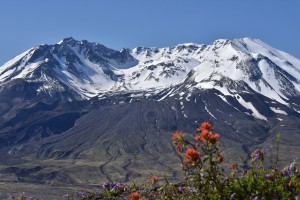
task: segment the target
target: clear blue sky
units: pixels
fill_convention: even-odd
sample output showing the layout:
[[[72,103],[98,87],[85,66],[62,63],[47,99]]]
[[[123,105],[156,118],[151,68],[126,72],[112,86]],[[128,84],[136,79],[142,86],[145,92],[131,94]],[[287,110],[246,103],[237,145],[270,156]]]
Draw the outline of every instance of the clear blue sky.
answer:
[[[0,65],[24,51],[38,44],[53,44],[66,37],[71,36],[78,40],[85,39],[94,42],[99,42],[111,48],[118,49],[125,47],[131,48],[137,46],[170,46],[186,42],[191,42],[209,44],[215,39],[224,38],[229,39],[245,37],[259,38],[270,45],[300,58],[300,0],[217,0],[107,0],[10,0],[0,0]]]

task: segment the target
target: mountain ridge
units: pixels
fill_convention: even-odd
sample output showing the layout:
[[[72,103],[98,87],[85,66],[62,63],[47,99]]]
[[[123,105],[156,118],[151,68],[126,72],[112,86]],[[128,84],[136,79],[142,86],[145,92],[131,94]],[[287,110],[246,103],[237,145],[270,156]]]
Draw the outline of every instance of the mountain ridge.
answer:
[[[0,67],[0,80],[2,85],[7,81],[20,78],[32,81],[40,82],[45,85],[36,89],[37,91],[51,94],[52,90],[72,91],[68,93],[77,93],[75,98],[70,97],[66,99],[88,99],[109,91],[128,91],[145,90],[153,88],[161,89],[184,82],[196,82],[198,88],[217,88],[223,80],[243,82],[253,90],[262,94],[269,92],[268,96],[282,103],[290,96],[300,96],[300,70],[294,66],[300,64],[299,60],[288,54],[273,48],[257,39],[245,38],[231,40],[221,39],[215,41],[209,45],[190,43],[180,44],[173,47],[157,48],[138,47],[131,49],[123,49],[116,51],[97,43],[91,43],[85,40],[79,41],[69,37],[53,45],[39,45],[21,54]],[[228,94],[228,88],[221,88],[220,91]],[[193,77],[188,76],[194,73]],[[269,69],[273,71],[269,74]],[[34,81],[35,74],[37,77]]]

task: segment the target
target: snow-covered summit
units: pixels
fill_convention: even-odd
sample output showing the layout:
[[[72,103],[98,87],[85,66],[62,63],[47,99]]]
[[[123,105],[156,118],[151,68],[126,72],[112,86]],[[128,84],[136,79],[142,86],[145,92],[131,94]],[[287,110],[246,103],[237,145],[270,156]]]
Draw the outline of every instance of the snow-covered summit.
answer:
[[[138,47],[131,49],[122,49],[118,51],[108,48],[98,43],[91,43],[85,40],[79,41],[69,37],[53,45],[40,45],[32,48],[9,61],[0,67],[0,87],[14,80],[21,79],[27,82],[36,83],[35,88],[38,93],[52,94],[58,91],[63,92],[68,91],[81,99],[91,98],[101,93],[117,91],[159,90],[180,84],[188,85],[189,90],[214,88],[226,95],[232,95],[238,92],[256,92],[282,103],[286,103],[290,97],[300,96],[300,60],[288,54],[274,48],[257,39],[245,38],[231,40],[219,39],[208,45],[189,43],[177,45],[173,47],[157,48]]]
[[[186,81],[192,81],[196,83],[198,88],[217,88],[224,93],[228,94],[236,92],[250,92],[254,91],[283,103],[291,97],[298,96],[300,95],[300,70],[299,60],[281,51],[275,49],[271,47],[259,40],[248,38],[241,38],[243,39],[227,40],[217,40],[202,51],[199,65],[192,69],[192,76],[187,77]]]

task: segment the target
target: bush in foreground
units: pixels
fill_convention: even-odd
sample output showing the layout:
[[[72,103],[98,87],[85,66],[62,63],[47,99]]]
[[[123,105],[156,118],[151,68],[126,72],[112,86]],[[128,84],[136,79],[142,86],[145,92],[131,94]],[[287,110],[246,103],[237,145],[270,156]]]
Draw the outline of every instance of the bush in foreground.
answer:
[[[251,156],[250,166],[244,166],[241,170],[236,163],[231,163],[229,167],[230,169],[230,175],[226,176],[221,165],[224,159],[218,147],[220,134],[213,132],[213,128],[210,123],[204,122],[197,130],[199,134],[195,136],[193,141],[186,140],[185,133],[175,132],[173,135],[173,142],[176,147],[178,156],[181,160],[186,177],[181,183],[183,187],[181,188],[182,194],[170,195],[170,199],[175,198],[214,199],[247,199],[251,200],[266,199],[299,199],[300,191],[300,178],[295,162],[290,163],[285,169],[279,170],[277,165],[278,155],[276,159],[275,165],[267,169],[263,167],[266,151],[262,149],[257,149]],[[279,148],[279,135],[277,141],[277,152]]]

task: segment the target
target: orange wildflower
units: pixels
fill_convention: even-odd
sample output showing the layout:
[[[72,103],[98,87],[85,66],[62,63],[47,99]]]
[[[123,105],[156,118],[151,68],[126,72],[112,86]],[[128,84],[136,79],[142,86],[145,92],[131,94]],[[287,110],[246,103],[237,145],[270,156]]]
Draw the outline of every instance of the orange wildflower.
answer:
[[[178,152],[182,152],[183,150],[183,145],[181,145],[177,144],[176,147],[176,148]]]
[[[235,169],[236,167],[236,163],[234,162],[233,161],[230,165],[230,169]]]
[[[194,140],[201,141],[201,136],[200,135],[197,135],[193,138],[196,139]]]
[[[219,163],[223,162],[223,158],[220,154],[217,158],[218,163]]]
[[[199,157],[199,152],[194,149],[190,148],[186,150],[185,157],[185,162],[194,164],[198,162],[200,158]]]
[[[204,141],[209,141],[211,133],[207,130],[202,130],[200,137],[201,140]]]
[[[157,176],[151,176],[150,179],[150,181],[153,185],[157,183],[159,179],[158,178]]]
[[[204,130],[212,131],[213,130],[212,125],[208,122],[203,122],[199,128],[197,128],[197,131],[200,132]]]
[[[184,138],[186,134],[184,133],[182,133],[178,131],[177,131],[172,135],[172,139],[174,143],[179,143],[177,142],[183,141]]]
[[[220,136],[219,134],[211,134],[209,138],[209,142],[212,144],[216,144]]]
[[[128,200],[143,200],[143,198],[137,193],[139,192],[131,192]]]
[[[218,134],[212,134],[210,131],[206,130],[202,130],[200,135],[196,135],[194,138],[195,140],[200,141],[206,141],[212,143],[210,144],[215,144],[217,143],[219,138],[220,138],[220,135]]]

